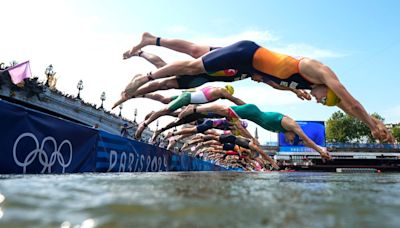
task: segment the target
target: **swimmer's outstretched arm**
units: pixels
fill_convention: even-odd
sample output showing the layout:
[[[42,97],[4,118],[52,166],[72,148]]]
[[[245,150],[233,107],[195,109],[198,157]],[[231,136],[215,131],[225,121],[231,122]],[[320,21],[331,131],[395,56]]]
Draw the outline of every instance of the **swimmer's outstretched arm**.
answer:
[[[357,118],[366,124],[370,128],[372,136],[377,139],[381,142],[386,142],[393,143],[393,137],[391,134],[383,124],[377,124],[377,122],[372,119],[360,102],[353,97],[347,90],[341,82],[340,82],[335,74],[329,70],[331,77],[327,77],[324,82],[326,86],[330,88],[341,100],[337,106],[348,114],[353,116]]]
[[[284,116],[281,123],[283,128],[288,131],[291,131],[298,135],[301,139],[303,139],[305,145],[313,149],[319,153],[320,153],[321,157],[324,159],[332,160],[332,158],[328,152],[326,150],[319,146],[312,140],[308,137],[297,123],[291,118],[287,116]]]
[[[294,89],[286,86],[282,86],[272,81],[264,82],[266,84],[267,84],[272,87],[279,90],[285,90],[290,91],[296,94],[298,98],[300,98],[302,100],[306,99],[307,100],[311,100],[311,95],[307,92],[303,90],[298,89]]]
[[[382,122],[383,121],[381,121],[370,115],[370,117],[372,121],[375,125],[378,130],[379,128],[379,131],[382,139],[383,138],[384,138],[383,142],[394,143],[395,141],[395,140],[393,136],[388,130]],[[347,101],[343,100],[337,105],[340,108],[345,112],[350,115],[354,117],[356,117],[357,113],[352,110],[354,109],[349,108],[350,106]]]
[[[242,105],[247,104],[244,101],[239,98],[236,97],[232,95],[228,92],[227,91],[223,91],[223,98],[229,100],[237,105]]]
[[[273,168],[278,169],[280,168],[278,164],[276,163],[274,159],[273,159],[263,150],[258,146],[260,142],[254,142],[254,140],[251,140],[249,144],[250,148],[251,149],[257,151],[261,156],[261,157],[269,162]],[[258,143],[258,145],[256,144]]]

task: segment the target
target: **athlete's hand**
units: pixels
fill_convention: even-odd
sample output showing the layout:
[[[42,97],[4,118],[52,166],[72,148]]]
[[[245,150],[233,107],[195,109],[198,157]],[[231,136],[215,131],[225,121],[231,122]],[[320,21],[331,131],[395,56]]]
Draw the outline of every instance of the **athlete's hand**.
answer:
[[[301,99],[302,100],[306,99],[307,100],[311,100],[311,95],[307,92],[303,90],[298,89],[296,92],[297,97]]]
[[[371,130],[371,135],[377,140],[381,141],[381,133],[378,128],[374,128],[372,129]]]
[[[388,129],[382,124],[382,126],[378,127],[381,133],[381,139],[382,139],[381,141],[392,144],[395,143],[395,139],[394,137]]]
[[[371,134],[372,134],[374,138],[378,139],[381,143],[385,142],[388,143],[392,143],[392,145],[395,141],[395,139],[391,133],[386,127],[383,123],[383,122],[379,120],[374,117],[371,117],[374,122],[375,122],[376,126],[375,128],[371,130]]]
[[[387,142],[388,143],[394,143],[394,137],[386,130],[381,129],[377,128],[375,128],[371,130],[371,132],[372,136],[376,139],[381,143]]]
[[[320,155],[322,159],[331,160],[332,160],[332,158],[330,154],[326,151],[326,147],[324,150],[323,148],[321,152],[320,150]]]
[[[275,163],[271,163],[271,168],[272,166],[273,170],[280,170],[280,167],[274,162]]]

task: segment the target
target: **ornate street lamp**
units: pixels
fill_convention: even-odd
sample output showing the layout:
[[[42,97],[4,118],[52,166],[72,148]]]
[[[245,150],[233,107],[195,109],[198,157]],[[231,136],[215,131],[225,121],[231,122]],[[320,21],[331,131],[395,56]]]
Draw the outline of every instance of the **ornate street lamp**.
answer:
[[[257,139],[259,139],[258,134],[258,128],[256,126],[255,131],[255,139],[259,140]]]
[[[80,99],[81,99],[80,96],[81,89],[82,91],[84,87],[83,85],[83,81],[81,80],[80,80],[77,85],[78,93],[77,98]]]
[[[19,63],[15,60],[14,60],[10,62],[10,67],[12,67],[18,64]]]
[[[55,73],[53,70],[53,67],[51,63],[46,69],[45,72],[45,74],[47,78],[45,85],[49,87],[50,83],[51,82],[49,81],[54,79],[50,77],[54,77]]]
[[[121,103],[119,106],[120,112],[119,113],[119,117],[123,116],[122,115],[122,112],[123,106]]]
[[[103,103],[106,99],[106,95],[105,92],[102,92],[100,97],[101,101],[101,104],[100,109],[101,109],[105,108],[103,107]]]
[[[53,73],[53,67],[51,63],[47,68],[46,67],[45,73],[47,76],[51,76]]]
[[[138,123],[136,122],[137,112],[137,108],[135,108],[134,113],[134,123]]]

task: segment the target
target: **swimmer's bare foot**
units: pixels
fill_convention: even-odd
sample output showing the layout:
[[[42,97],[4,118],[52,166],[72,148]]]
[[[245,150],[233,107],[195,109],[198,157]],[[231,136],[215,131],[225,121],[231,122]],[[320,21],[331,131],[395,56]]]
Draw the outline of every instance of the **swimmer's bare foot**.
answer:
[[[189,146],[189,145],[186,141],[181,148],[182,151],[187,149]]]
[[[174,136],[174,132],[170,131],[169,131],[165,137],[165,139],[167,139],[173,136]]]
[[[171,139],[169,139],[169,143],[167,147],[167,150],[171,150],[171,147],[172,149],[175,144],[176,144],[177,140],[173,138]]]
[[[195,107],[197,106],[193,105],[189,105],[181,111],[178,116],[178,119],[181,119],[188,115],[194,113],[195,111]]]
[[[160,130],[156,130],[156,132],[155,130],[152,136],[151,141],[151,142],[155,142],[157,138],[160,133]]]
[[[142,123],[140,123],[136,131],[134,136],[136,140],[137,139],[140,139],[141,137],[142,132],[144,131],[147,126],[147,125],[144,120]]]
[[[132,97],[129,97],[125,91],[121,93],[121,97],[117,102],[116,101],[112,107],[112,109],[113,109],[126,101]]]
[[[204,147],[204,144],[202,143],[197,144],[194,148],[196,149],[194,150],[198,150],[203,147]]]
[[[142,57],[140,56],[144,53],[143,52],[142,50],[138,50],[138,51],[132,54],[132,56],[133,56]]]
[[[207,152],[207,148],[202,148],[204,149],[198,150],[196,151],[195,156],[203,157],[201,156],[205,155],[203,154]]]
[[[131,57],[136,53],[142,48],[148,45],[155,45],[156,43],[157,38],[149,33],[148,32],[144,32],[142,35],[142,39],[139,44],[135,46],[130,50],[127,51],[123,53],[123,59],[127,59]]]
[[[136,75],[126,87],[124,91],[125,92],[126,92],[128,96],[134,96],[137,89],[141,86],[149,81],[149,76],[143,75]]]
[[[143,75],[139,74],[133,77],[133,78],[130,83],[126,86],[125,90],[121,93],[121,99],[116,102],[113,106],[112,109],[126,101],[131,98],[135,97],[135,93],[138,88],[153,78],[150,77],[151,73],[148,75]]]
[[[152,111],[145,116],[145,120],[146,120],[154,113],[156,112],[154,111]]]
[[[141,57],[141,56],[143,52],[143,51],[139,49],[139,50],[133,53],[132,54],[131,50],[129,50],[123,53],[123,59],[127,59],[134,56]]]

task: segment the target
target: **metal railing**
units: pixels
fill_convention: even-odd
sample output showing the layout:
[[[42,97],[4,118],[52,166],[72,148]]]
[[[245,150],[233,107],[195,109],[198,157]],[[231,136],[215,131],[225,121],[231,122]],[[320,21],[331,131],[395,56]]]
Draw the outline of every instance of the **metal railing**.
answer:
[[[364,149],[400,149],[400,144],[377,144],[359,143],[326,143],[326,147],[337,148],[342,148],[351,149],[355,148]]]

